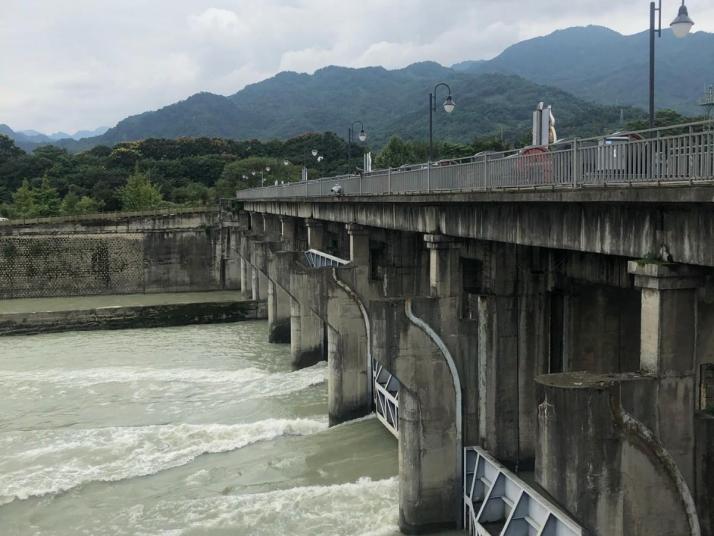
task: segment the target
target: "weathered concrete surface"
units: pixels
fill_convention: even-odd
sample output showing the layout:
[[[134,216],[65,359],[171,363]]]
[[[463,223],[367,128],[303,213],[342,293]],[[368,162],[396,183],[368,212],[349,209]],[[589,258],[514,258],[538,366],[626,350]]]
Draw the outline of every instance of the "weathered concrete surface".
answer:
[[[290,278],[290,293],[291,297],[290,314],[290,322],[291,332],[290,337],[292,366],[297,369],[308,367],[327,359],[327,338],[326,327],[322,319],[314,311],[325,307],[323,290],[314,288],[314,279],[307,269],[291,271]]]
[[[265,304],[253,301],[230,302],[229,301],[213,302],[115,307],[62,311],[26,313],[12,313],[0,315],[0,335],[23,335],[53,332],[149,328],[200,324],[223,323],[262,319],[266,318]]]
[[[654,433],[653,439],[640,432],[644,429],[653,430],[655,410],[658,405],[656,379],[635,374],[601,375],[586,373],[549,374],[538,378],[538,435],[535,480],[596,536],[626,536],[640,534],[659,536],[691,534],[685,500],[678,487],[685,481],[670,470],[665,451]]]
[[[216,211],[195,211],[172,214],[165,213],[119,216],[111,214],[82,218],[42,220],[38,223],[23,225],[13,222],[0,224],[0,298],[40,297],[195,291],[240,288],[240,273],[237,254],[239,222],[227,221]]]
[[[246,210],[336,222],[352,223],[405,231],[438,234],[532,246],[641,258],[657,254],[664,244],[675,262],[714,266],[714,248],[708,247],[714,239],[714,212],[709,208],[714,196],[714,186],[680,188],[612,188],[595,190],[579,189],[560,191],[514,192],[490,192],[404,196],[372,196],[339,198],[245,201]]]
[[[697,478],[696,487],[697,505],[703,536],[714,536],[714,414],[698,413],[695,420],[696,434],[696,474]]]
[[[407,534],[426,533],[457,526],[460,515],[460,485],[459,462],[462,445],[458,442],[456,395],[452,378],[446,359],[433,340],[405,317],[405,300],[387,300],[370,303],[371,318],[374,322],[373,356],[400,381],[399,398],[399,470],[400,486],[399,517],[400,529]]]
[[[353,267],[331,270],[321,270],[319,276],[325,279],[325,288],[327,292],[327,345],[328,367],[328,412],[330,425],[336,425],[368,414],[372,408],[371,391],[372,373],[369,358],[369,343],[364,316],[353,290],[356,286],[354,280],[359,270]]]

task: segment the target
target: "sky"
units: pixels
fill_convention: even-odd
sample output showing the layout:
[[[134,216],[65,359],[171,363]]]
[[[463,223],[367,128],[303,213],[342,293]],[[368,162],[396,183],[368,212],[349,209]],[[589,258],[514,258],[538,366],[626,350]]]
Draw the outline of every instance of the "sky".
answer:
[[[35,129],[47,133],[113,126],[126,116],[156,109],[203,90],[226,95],[285,70],[311,73],[326,65],[403,67],[418,61],[433,60],[448,66],[459,61],[491,58],[513,43],[566,27],[599,24],[629,35],[646,29],[649,24],[649,2],[641,0],[363,0],[0,0],[0,121],[17,130]],[[696,30],[714,32],[714,2],[710,0],[687,0]],[[666,25],[675,17],[679,1],[664,0],[663,18]]]

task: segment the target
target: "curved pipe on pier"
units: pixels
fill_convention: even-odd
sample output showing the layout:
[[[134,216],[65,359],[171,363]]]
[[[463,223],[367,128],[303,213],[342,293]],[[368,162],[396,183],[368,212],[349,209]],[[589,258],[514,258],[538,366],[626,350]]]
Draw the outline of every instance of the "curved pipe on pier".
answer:
[[[463,458],[464,454],[463,447],[462,420],[462,393],[460,380],[457,367],[452,355],[439,335],[424,321],[414,315],[412,307],[412,299],[408,297],[405,301],[405,313],[410,322],[423,331],[433,342],[441,352],[446,362],[451,374],[455,396],[455,417],[457,454],[456,458],[457,462],[456,473],[456,497],[462,497],[463,493]],[[463,512],[458,514],[457,526],[461,528],[463,521]],[[463,509],[463,500],[460,503]]]
[[[640,447],[641,451],[648,457],[660,465],[669,476],[677,489],[690,527],[690,536],[701,536],[701,530],[695,502],[688,485],[675,460],[654,433],[643,423],[624,410],[619,399],[613,392],[610,396],[610,406],[615,423],[623,432],[626,437],[634,437],[640,444],[644,444],[645,448]]]
[[[358,306],[364,320],[367,340],[367,364],[368,392],[369,400],[373,401],[372,358],[372,338],[371,325],[366,308],[362,300],[356,292],[348,285],[339,279],[337,272],[337,268],[332,268],[332,277],[335,282]]]

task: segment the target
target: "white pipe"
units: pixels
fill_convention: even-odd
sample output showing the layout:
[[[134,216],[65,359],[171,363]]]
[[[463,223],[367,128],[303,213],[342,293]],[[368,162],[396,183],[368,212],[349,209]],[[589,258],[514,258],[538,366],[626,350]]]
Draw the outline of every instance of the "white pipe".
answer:
[[[620,424],[624,430],[636,436],[650,447],[646,452],[652,452],[657,459],[662,465],[674,483],[679,493],[688,521],[691,536],[701,536],[701,529],[694,499],[683,475],[674,459],[655,434],[647,426],[625,411],[619,403],[611,399],[611,406],[616,422]]]

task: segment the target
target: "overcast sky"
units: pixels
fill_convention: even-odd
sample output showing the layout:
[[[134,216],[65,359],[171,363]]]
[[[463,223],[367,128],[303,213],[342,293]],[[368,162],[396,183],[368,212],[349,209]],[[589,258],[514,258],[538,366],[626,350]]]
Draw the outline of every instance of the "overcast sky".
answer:
[[[358,67],[378,65],[396,69],[421,60],[434,60],[447,65],[463,60],[492,58],[510,44],[569,26],[600,24],[630,35],[649,26],[647,0],[329,0],[0,0],[0,120],[17,130],[32,129],[49,132],[112,126],[124,117],[166,105],[203,90],[226,95],[283,70],[310,72],[330,64]],[[714,2],[710,0],[687,0],[697,30],[714,31]],[[667,23],[675,16],[679,1],[664,0],[664,18]]]

